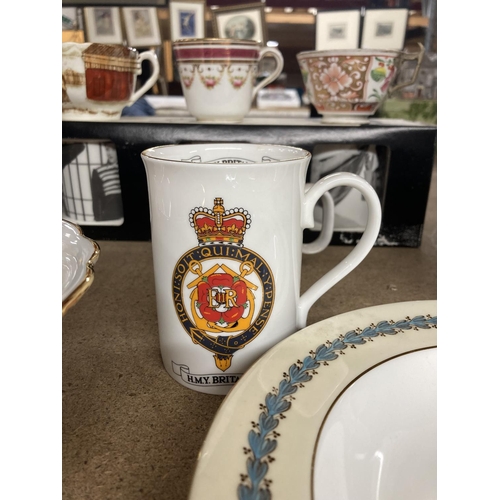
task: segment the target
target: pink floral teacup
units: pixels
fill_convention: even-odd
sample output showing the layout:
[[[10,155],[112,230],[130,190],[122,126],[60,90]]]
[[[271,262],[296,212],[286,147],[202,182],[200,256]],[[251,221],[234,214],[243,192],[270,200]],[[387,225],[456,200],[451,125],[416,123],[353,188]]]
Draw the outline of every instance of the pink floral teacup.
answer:
[[[420,52],[408,53],[397,51],[363,49],[349,50],[337,50],[309,51],[297,53],[297,58],[302,74],[307,95],[316,109],[323,117],[323,122],[337,124],[360,124],[368,122],[368,117],[373,115],[388,95],[397,90],[414,83],[418,75],[424,52],[424,48],[420,44]],[[393,86],[398,72],[404,60],[417,60],[417,64],[411,79],[407,82]]]
[[[250,110],[252,102],[258,91],[276,79],[283,69],[283,58],[280,52],[274,48],[262,47],[258,42],[250,40],[222,39],[186,39],[173,42],[174,55],[188,111],[200,121],[240,122]],[[256,79],[259,61],[266,56],[272,56],[276,61],[276,68],[272,73],[256,85]]]

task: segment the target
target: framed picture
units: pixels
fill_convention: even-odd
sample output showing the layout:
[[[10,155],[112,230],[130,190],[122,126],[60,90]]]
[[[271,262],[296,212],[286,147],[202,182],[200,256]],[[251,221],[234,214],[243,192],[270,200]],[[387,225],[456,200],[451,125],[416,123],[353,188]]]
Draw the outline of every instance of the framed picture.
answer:
[[[156,7],[123,7],[122,9],[127,38],[128,45],[132,47],[149,47],[161,45],[161,38],[157,13]]]
[[[205,0],[173,0],[169,2],[170,27],[171,31],[171,40],[174,41],[179,39],[200,38],[205,38]]]
[[[316,37],[315,46],[316,50],[343,49],[357,49],[359,46],[360,24],[361,14],[359,10],[347,10],[345,11],[332,11],[318,12],[316,16]]]
[[[227,38],[253,40],[261,42],[264,46],[267,42],[267,33],[263,3],[254,3],[252,4],[246,4],[235,7],[222,7],[212,10],[213,22],[213,30],[215,38]]]
[[[400,50],[404,48],[405,37],[406,33],[408,18],[408,9],[367,9],[365,13],[363,25],[361,48],[372,49]]]
[[[85,38],[83,30],[63,30],[62,33],[62,41],[63,43],[68,42],[81,43],[85,43]]]
[[[62,30],[75,30],[79,29],[78,17],[77,8],[75,7],[62,7]]]
[[[95,5],[104,5],[125,6],[125,5],[134,6],[138,4],[144,3],[148,5],[152,5],[165,6],[165,0],[111,0],[113,1],[107,0],[66,0],[62,3],[72,5],[79,5],[86,6],[90,4]]]
[[[89,42],[98,43],[123,44],[123,37],[121,27],[119,7],[106,7],[88,7],[84,8],[86,40]]]

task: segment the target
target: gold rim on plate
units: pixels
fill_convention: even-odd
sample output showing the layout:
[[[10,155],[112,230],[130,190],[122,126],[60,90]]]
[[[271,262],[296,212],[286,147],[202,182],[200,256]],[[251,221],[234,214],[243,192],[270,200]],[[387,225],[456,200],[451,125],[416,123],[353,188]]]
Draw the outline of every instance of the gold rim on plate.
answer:
[[[62,317],[66,314],[68,310],[76,304],[91,285],[94,279],[94,266],[98,259],[100,254],[100,246],[93,240],[84,235],[82,229],[76,224],[67,220],[63,219],[64,223],[68,224],[76,229],[81,237],[89,241],[93,246],[94,250],[86,265],[86,274],[84,279],[68,297],[62,301]]]

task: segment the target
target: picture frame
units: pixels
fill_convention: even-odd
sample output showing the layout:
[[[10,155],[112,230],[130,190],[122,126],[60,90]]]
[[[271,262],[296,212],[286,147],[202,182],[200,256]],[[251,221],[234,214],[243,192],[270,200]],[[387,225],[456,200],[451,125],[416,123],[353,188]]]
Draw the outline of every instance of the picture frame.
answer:
[[[63,30],[62,33],[62,42],[64,43],[68,42],[79,43],[85,43],[85,38],[83,30]]]
[[[206,4],[205,0],[173,0],[169,2],[170,31],[170,37],[172,41],[181,39],[198,38],[205,38],[205,16]]]
[[[366,49],[401,50],[404,48],[409,11],[408,9],[400,8],[396,9],[366,9],[363,23],[361,48]]]
[[[163,61],[166,81],[170,83],[170,82],[174,82],[175,78],[173,57],[172,40],[163,40]]]
[[[63,4],[83,6],[93,5],[94,6],[100,5],[107,6],[111,5],[116,6],[135,6],[144,3],[148,5],[156,5],[160,7],[165,6],[165,0],[111,0],[113,1],[107,0],[65,0]]]
[[[122,11],[128,45],[132,47],[147,47],[160,46],[162,42],[157,11],[156,7],[139,6],[135,7],[123,7]]]
[[[360,41],[361,10],[338,10],[336,11],[328,11],[318,12],[316,16],[315,50],[348,49],[358,49]]]
[[[212,20],[214,37],[219,38],[226,38],[252,40],[257,41],[264,45],[266,44],[268,39],[264,7],[264,3],[253,3],[235,6],[221,7],[212,10]]]
[[[98,7],[84,7],[85,29],[86,41],[94,43],[100,43],[119,44],[123,43],[123,36],[121,26],[120,11],[119,7],[100,6]]]
[[[62,30],[65,31],[72,30],[76,30],[80,28],[78,20],[78,14],[77,7],[62,7]]]

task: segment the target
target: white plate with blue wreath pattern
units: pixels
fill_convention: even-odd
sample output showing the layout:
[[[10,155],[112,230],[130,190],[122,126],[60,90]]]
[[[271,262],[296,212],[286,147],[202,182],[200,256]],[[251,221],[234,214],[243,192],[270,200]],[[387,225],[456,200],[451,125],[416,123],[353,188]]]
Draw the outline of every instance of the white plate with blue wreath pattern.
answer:
[[[190,490],[190,500],[344,500],[435,499],[437,495],[436,412],[437,301],[413,301],[366,308],[333,317],[305,328],[275,346],[254,364],[227,395],[215,417],[199,455]]]

